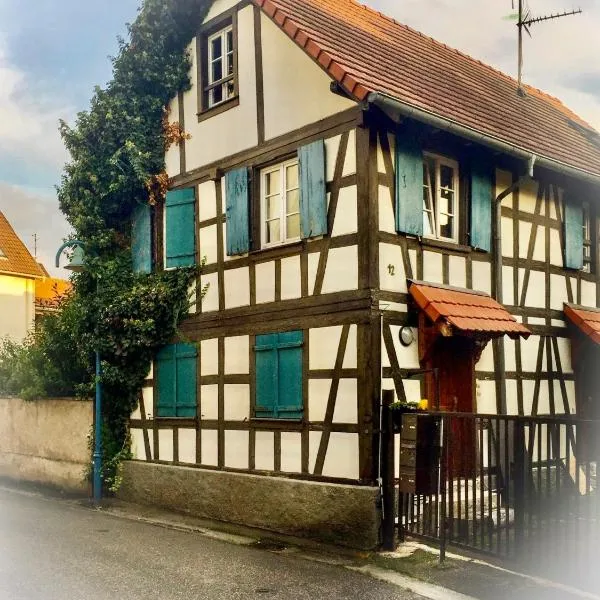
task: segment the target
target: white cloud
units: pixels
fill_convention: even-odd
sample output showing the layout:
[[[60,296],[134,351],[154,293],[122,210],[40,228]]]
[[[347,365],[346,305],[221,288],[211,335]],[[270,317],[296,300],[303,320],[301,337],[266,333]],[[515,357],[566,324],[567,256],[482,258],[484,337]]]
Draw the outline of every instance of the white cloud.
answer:
[[[73,109],[64,105],[57,100],[31,91],[35,89],[25,74],[8,62],[4,44],[0,38],[0,152],[10,155],[19,159],[38,163],[46,169],[51,168],[60,169],[67,160],[67,154],[58,131],[58,119],[73,114]]]

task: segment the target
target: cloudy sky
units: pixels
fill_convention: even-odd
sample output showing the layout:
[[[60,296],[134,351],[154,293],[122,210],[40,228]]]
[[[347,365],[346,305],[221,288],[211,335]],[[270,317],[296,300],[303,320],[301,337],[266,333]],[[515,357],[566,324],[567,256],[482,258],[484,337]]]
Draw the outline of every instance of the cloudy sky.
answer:
[[[30,0],[25,11],[21,0],[0,0],[0,207],[33,252],[33,233],[38,235],[38,258],[51,267],[54,251],[69,230],[58,208],[54,187],[60,179],[61,169],[67,158],[56,126],[60,117],[72,122],[77,111],[87,108],[94,85],[104,85],[110,77],[109,56],[117,51],[116,36],[125,34],[125,23],[135,18],[138,0]],[[595,127],[600,130],[600,0],[580,0],[575,6],[583,8],[584,14],[533,26],[531,39],[525,38],[525,81],[558,97]],[[435,38],[461,50],[512,75],[516,74],[516,26],[504,18],[512,13],[511,0],[366,0],[369,5]],[[528,0],[532,15],[539,16],[574,7],[569,0]]]

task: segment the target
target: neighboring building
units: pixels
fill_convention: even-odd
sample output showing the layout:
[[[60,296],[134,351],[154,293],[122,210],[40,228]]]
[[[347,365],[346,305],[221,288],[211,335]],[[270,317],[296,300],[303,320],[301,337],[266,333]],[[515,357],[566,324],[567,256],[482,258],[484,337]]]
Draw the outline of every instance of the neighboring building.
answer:
[[[47,315],[55,314],[59,310],[61,301],[70,291],[72,287],[70,282],[62,279],[51,277],[45,267],[40,262],[38,264],[43,274],[43,279],[36,281],[35,292],[35,319],[37,324],[41,318]]]
[[[42,278],[43,274],[38,264],[21,241],[2,212],[0,212],[0,337],[8,337],[16,341],[23,340],[33,328],[35,313],[35,292],[36,282]]]
[[[134,225],[136,267],[141,271],[194,264],[206,258],[198,286],[210,285],[202,304],[182,327],[186,339],[161,350],[130,427],[137,460],[267,476],[273,495],[253,494],[249,481],[232,478],[229,493],[241,499],[228,513],[216,516],[294,531],[284,517],[303,519],[294,503],[310,502],[313,487],[285,497],[280,478],[350,484],[357,494],[376,485],[379,477],[379,419],[381,388],[394,388],[398,399],[427,399],[449,410],[520,414],[574,412],[581,403],[577,372],[571,359],[571,336],[582,332],[581,349],[599,341],[585,326],[600,306],[598,226],[600,187],[600,135],[556,99],[530,87],[520,96],[514,79],[351,0],[216,0],[190,46],[192,87],[171,102],[171,111],[192,136],[167,152],[166,163],[172,185],[164,207],[139,209]],[[328,500],[321,498],[312,523],[298,523],[295,530],[322,536],[325,529],[342,539],[351,528],[335,520],[351,512],[358,524],[366,513],[345,507],[320,515]],[[161,483],[175,480],[154,469],[148,495],[168,496]],[[185,505],[215,516],[190,489]],[[271,521],[242,517],[242,503],[258,514],[269,513]],[[431,377],[418,371],[440,368],[440,398]],[[133,463],[128,471],[133,479],[150,467]],[[196,483],[210,505],[213,488]],[[278,500],[282,503],[277,517],[266,503]],[[563,304],[575,305],[567,326]],[[202,469],[195,477],[215,477]],[[257,490],[266,479],[252,479]]]

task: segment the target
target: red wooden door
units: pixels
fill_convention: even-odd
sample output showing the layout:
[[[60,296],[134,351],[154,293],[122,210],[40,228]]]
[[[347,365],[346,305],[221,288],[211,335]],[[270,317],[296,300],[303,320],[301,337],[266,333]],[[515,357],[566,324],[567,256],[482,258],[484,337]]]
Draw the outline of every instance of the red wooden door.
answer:
[[[475,343],[470,338],[457,337],[439,338],[436,342],[431,357],[431,366],[439,369],[440,407],[441,411],[474,413],[474,381]],[[472,420],[456,417],[451,420],[451,441],[450,452],[453,475],[458,476],[472,476],[476,463],[476,444],[474,424]],[[435,397],[433,393],[430,398]]]

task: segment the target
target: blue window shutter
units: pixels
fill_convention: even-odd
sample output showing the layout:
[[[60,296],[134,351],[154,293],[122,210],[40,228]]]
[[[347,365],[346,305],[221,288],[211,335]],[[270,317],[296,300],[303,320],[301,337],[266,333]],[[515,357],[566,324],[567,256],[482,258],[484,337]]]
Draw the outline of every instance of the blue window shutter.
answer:
[[[396,196],[395,200],[396,208],[396,232],[419,236],[423,236],[423,155],[420,142],[410,128],[396,134]]]
[[[277,416],[281,418],[296,419],[301,419],[303,415],[302,382],[302,359],[303,331],[294,331],[278,334],[278,362],[279,382]]]
[[[256,407],[255,416],[258,418],[270,418],[276,416],[276,412],[278,391],[278,381],[277,334],[256,335],[255,353],[256,361]]]
[[[250,248],[249,227],[249,180],[247,168],[241,168],[226,173],[225,178],[226,208],[226,223],[227,255],[230,256],[248,253]]]
[[[192,418],[196,416],[197,396],[197,351],[195,346],[190,344],[177,344],[176,349],[176,416]]]
[[[158,386],[157,390],[158,394],[157,411],[159,417],[172,417],[176,416],[176,366],[175,345],[168,345],[161,349],[157,355],[157,382]]]
[[[565,249],[564,264],[565,268],[580,269],[583,267],[583,207],[567,194],[565,194],[564,221],[564,235]]]
[[[300,206],[302,235],[303,239],[327,234],[327,203],[325,173],[325,147],[323,139],[311,143],[298,149],[299,163],[300,195]]]
[[[132,220],[132,233],[131,240],[132,264],[134,273],[139,274],[149,274],[152,270],[152,231],[151,208],[147,203],[136,207],[133,213]]]
[[[195,195],[195,188],[187,188],[179,190],[167,192],[166,203],[166,221],[165,230],[166,268],[190,266],[196,264],[196,234]]]
[[[489,252],[491,251],[492,237],[492,181],[493,169],[491,164],[483,158],[478,157],[473,162],[471,166],[471,200],[470,223],[470,245],[475,248]]]

